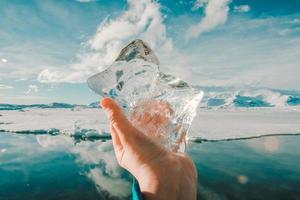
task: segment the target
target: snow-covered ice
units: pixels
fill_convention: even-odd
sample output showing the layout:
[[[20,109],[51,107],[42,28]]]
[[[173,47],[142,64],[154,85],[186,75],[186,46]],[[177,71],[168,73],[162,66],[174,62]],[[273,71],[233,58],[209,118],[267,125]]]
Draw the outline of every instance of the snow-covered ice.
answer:
[[[258,108],[220,109],[216,110],[199,108],[196,116],[190,130],[190,138],[198,138],[210,140],[218,140],[242,138],[274,134],[296,134],[300,133],[300,111],[296,110],[271,108]],[[52,129],[57,129],[60,134],[72,135],[77,134],[96,134],[100,136],[109,134],[109,127],[105,114],[102,109],[84,109],[72,111],[71,109],[31,109],[23,111],[0,111],[0,129],[3,131],[35,133],[43,130],[46,132]]]

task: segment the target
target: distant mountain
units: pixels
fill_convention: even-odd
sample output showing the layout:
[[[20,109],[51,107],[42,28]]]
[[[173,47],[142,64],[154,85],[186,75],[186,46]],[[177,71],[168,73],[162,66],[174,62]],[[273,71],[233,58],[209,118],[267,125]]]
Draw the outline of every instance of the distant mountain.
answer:
[[[287,99],[287,104],[293,106],[300,105],[300,97],[294,96],[289,96],[288,101]]]
[[[246,96],[236,95],[234,100],[233,101],[236,107],[272,107],[274,106],[264,100],[261,96],[254,96],[256,97]]]
[[[0,104],[0,110],[20,110],[33,108],[48,109],[67,109],[86,108],[101,108],[101,105],[100,107],[99,102],[93,102],[87,105],[70,104],[66,103],[52,102],[54,103],[46,104],[34,104],[28,105],[10,104]]]
[[[24,108],[24,105],[19,105],[5,104],[0,104],[0,110],[20,110]]]
[[[97,102],[93,102],[88,105],[89,108],[101,108],[100,103],[99,101],[95,101]]]
[[[50,108],[73,108],[77,106],[78,105],[73,104],[61,103],[53,102],[55,103],[47,104],[38,104],[26,105],[8,104],[0,104],[0,110],[21,110],[27,108],[43,108],[41,109]]]
[[[300,107],[300,91],[292,90],[281,90],[261,88],[240,88],[240,89],[228,87],[214,87],[196,86],[204,91],[204,96],[201,102],[199,107],[204,108],[221,108],[221,109],[229,107],[245,108],[258,107],[272,107],[276,108],[283,107]],[[90,108],[91,109],[97,109],[101,108],[98,100],[87,105],[82,105],[63,103],[56,102],[49,104],[37,104],[27,105],[5,104],[0,104],[0,110],[19,110],[35,108],[46,109],[72,109],[77,110]]]

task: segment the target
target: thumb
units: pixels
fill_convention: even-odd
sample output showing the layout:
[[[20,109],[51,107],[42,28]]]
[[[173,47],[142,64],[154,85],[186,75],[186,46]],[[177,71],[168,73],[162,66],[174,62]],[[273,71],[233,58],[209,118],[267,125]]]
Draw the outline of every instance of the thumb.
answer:
[[[134,144],[131,142],[135,142],[133,140],[135,139],[137,135],[142,135],[131,123],[127,118],[121,107],[120,107],[116,101],[110,98],[104,98],[101,102],[102,107],[103,107],[107,114],[111,124],[115,129],[122,143],[129,143]]]

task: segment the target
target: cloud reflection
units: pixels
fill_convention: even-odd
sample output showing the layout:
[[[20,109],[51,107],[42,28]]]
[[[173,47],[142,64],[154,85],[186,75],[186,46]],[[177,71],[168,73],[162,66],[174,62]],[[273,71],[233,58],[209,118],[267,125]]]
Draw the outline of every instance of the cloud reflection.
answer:
[[[129,196],[130,192],[130,182],[123,178],[124,170],[120,168],[115,158],[113,148],[110,140],[105,142],[101,141],[88,142],[90,141],[83,141],[74,145],[74,141],[70,137],[62,136],[52,136],[44,135],[42,136],[37,136],[37,140],[40,145],[45,148],[54,148],[61,147],[68,148],[68,152],[69,151],[77,156],[76,162],[85,169],[87,169],[85,174],[88,178],[94,182],[99,192],[107,191],[111,196],[125,197]]]
[[[281,141],[280,136],[265,136],[267,137],[250,140],[247,140],[246,143],[247,145],[256,151],[264,154],[267,153],[275,153],[279,151],[281,147]]]

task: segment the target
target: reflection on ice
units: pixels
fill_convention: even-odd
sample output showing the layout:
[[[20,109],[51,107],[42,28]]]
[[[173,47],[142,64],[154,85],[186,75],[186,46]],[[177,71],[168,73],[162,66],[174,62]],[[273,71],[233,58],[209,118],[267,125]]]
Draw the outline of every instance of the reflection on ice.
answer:
[[[71,138],[64,135],[53,136],[45,135],[36,136],[38,144],[46,150],[53,150],[62,149],[76,155],[76,163],[86,169],[83,173],[85,175],[94,182],[96,186],[100,193],[104,191],[108,192],[110,196],[127,197],[130,193],[130,182],[124,179],[124,170],[120,168],[115,158],[113,148],[111,142],[109,141],[104,142],[100,141],[96,141],[92,142],[88,141],[84,141],[75,144]]]
[[[79,143],[70,150],[73,153],[77,155],[77,163],[86,166],[86,165],[90,166],[86,174],[95,184],[99,191],[103,191],[109,192],[109,194],[113,196],[124,197],[128,196],[130,193],[130,182],[124,179],[124,175],[125,171],[120,168],[115,158],[113,149],[111,141],[103,142],[102,141],[90,142],[88,141]]]
[[[238,175],[237,179],[240,184],[246,184],[248,181],[248,177],[245,175]]]
[[[279,147],[280,147],[280,143],[277,137],[276,136],[272,136],[270,137],[266,137],[264,140],[264,146],[266,151],[270,153],[276,153],[274,152],[278,151]]]
[[[88,84],[91,89],[102,96],[109,96],[117,99],[124,108],[135,126],[145,133],[155,137],[164,145],[170,149],[184,151],[185,136],[196,113],[196,109],[203,95],[202,91],[192,87],[187,83],[173,76],[162,73],[159,69],[159,62],[153,51],[141,40],[135,40],[123,49],[114,63],[105,70],[93,76],[88,79]]]
[[[0,152],[3,153],[4,153],[8,150],[4,148],[5,149],[1,149]]]
[[[118,167],[110,140],[106,142],[96,141],[92,142],[84,141],[75,144],[70,137],[62,135],[55,136],[43,135],[22,135],[7,133],[0,133],[0,171],[2,187],[0,193],[12,199],[22,199],[25,193],[29,199],[41,199],[46,195],[52,199],[88,199],[123,199],[130,199],[130,178],[128,174]],[[239,200],[245,197],[252,199],[250,194],[263,193],[265,199],[272,199],[281,194],[277,199],[285,199],[287,192],[295,199],[298,194],[290,191],[297,191],[299,180],[299,153],[298,149],[300,140],[299,136],[273,136],[247,140],[194,143],[190,142],[189,153],[193,159],[202,178],[199,183],[198,198],[200,199],[204,195],[206,199],[226,197],[230,198],[234,193]],[[265,144],[271,147],[278,144],[279,149],[271,153],[265,148]],[[274,190],[272,184],[279,185]],[[5,153],[1,153],[2,149],[6,149]],[[19,192],[15,192],[17,184]],[[266,185],[266,181],[272,185]],[[71,181],[61,181],[62,179]]]

